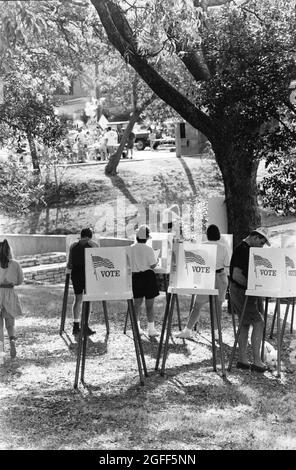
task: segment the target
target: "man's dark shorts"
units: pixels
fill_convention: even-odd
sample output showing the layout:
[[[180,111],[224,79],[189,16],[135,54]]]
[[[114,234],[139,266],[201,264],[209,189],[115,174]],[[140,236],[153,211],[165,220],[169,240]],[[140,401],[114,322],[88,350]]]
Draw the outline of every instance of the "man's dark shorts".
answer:
[[[156,279],[155,272],[151,270],[141,272],[137,273],[132,273],[132,280],[133,298],[141,298],[145,297],[147,299],[151,299],[159,295],[159,292]]]
[[[75,294],[78,295],[83,293],[85,288],[85,276],[84,269],[80,269],[76,270],[77,269],[72,269],[71,274],[71,278],[74,291]]]
[[[249,296],[248,299],[245,311],[242,326],[248,326],[259,321],[263,321],[263,317],[259,310],[258,305],[258,297]],[[233,309],[233,313],[237,315],[240,319],[243,308],[246,296],[245,295],[245,290],[240,288],[232,282],[230,282],[230,292],[231,308]]]

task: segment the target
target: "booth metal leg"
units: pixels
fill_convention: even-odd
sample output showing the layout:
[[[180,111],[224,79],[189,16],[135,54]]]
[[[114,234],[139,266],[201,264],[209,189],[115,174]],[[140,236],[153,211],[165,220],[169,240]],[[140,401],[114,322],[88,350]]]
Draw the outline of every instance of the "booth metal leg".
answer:
[[[142,365],[146,373],[145,376],[147,373],[146,366],[144,356],[141,355],[141,351],[140,347],[141,341],[137,323],[134,310],[132,305],[131,304],[132,300],[127,300],[128,306],[128,310],[130,318],[132,330],[133,331],[134,343],[136,356],[141,385],[144,385],[144,378],[143,374]],[[141,361],[142,358],[142,363]]]
[[[125,323],[123,333],[126,334],[127,329],[127,325],[129,314],[129,310],[127,309],[125,320]]]
[[[219,315],[218,314],[217,307],[215,304],[215,310],[217,323],[218,331],[218,335],[220,350],[221,363],[222,377],[226,377],[225,363],[224,360],[224,350],[222,336],[222,332],[221,319]],[[212,297],[212,303],[213,301],[217,302],[216,296],[213,300],[213,296],[211,296],[210,297],[210,303],[211,301],[211,297]]]
[[[164,336],[167,322],[170,305],[172,295],[169,293],[167,293],[166,304],[163,322],[160,339],[158,348],[157,357],[156,361],[155,370],[158,370],[159,363],[162,350]]]
[[[210,313],[211,327],[212,348],[212,354],[213,366],[213,370],[216,371],[217,370],[216,363],[216,350],[215,339],[214,320],[214,314],[213,309],[214,311],[212,297],[213,296],[209,296]]]
[[[283,339],[285,331],[287,319],[289,311],[290,305],[289,299],[286,307],[285,313],[281,330],[281,337],[280,342],[281,340],[281,346],[283,342]]]
[[[294,316],[295,303],[295,299],[293,296],[292,302],[292,306],[291,321],[290,330],[290,334],[293,334],[293,330]]]
[[[132,312],[135,324],[135,328],[137,333],[138,338],[138,342],[140,354],[142,361],[143,368],[144,374],[147,378],[148,377],[148,373],[147,371],[145,359],[144,352],[142,344],[141,335],[140,336],[135,309],[134,304],[132,299],[128,302],[130,302],[131,312]]]
[[[239,324],[235,337],[234,345],[233,346],[229,363],[228,367],[228,371],[231,371],[231,369],[235,353],[236,348],[240,334],[243,320],[246,308],[248,297],[249,296],[246,296],[242,312],[240,319]]]
[[[107,305],[106,301],[102,301],[103,311],[105,320],[106,328],[106,332],[108,336],[110,332],[110,328],[108,314]]]
[[[168,316],[167,328],[166,337],[164,345],[164,349],[162,361],[162,365],[160,374],[163,376],[164,375],[165,367],[168,352],[169,338],[171,333],[171,329],[173,314],[174,306],[175,302],[178,297],[177,294],[173,294]]]
[[[86,330],[88,325],[89,320],[90,308],[90,302],[85,302],[85,313],[82,324],[82,350],[81,371],[81,382],[84,383],[85,368],[86,356],[86,352],[88,337],[86,334]]]
[[[179,300],[177,294],[176,296],[176,300],[175,298],[176,302],[177,311],[178,321],[178,326],[180,331],[182,330],[182,326],[181,321],[180,313]]]
[[[83,335],[85,331],[84,324],[85,326],[86,307],[86,303],[84,302],[82,306],[82,308],[81,323],[82,327],[79,334],[78,346],[77,350],[76,367],[74,384],[74,388],[76,389],[78,385],[81,357],[82,349]]]
[[[273,337],[275,322],[276,318],[277,304],[276,302],[275,306],[272,322],[269,338],[272,339]]]
[[[277,376],[280,377],[281,375],[281,336],[280,317],[280,312],[281,314],[280,307],[280,299],[277,299],[276,302],[277,322],[277,345],[278,349],[277,354]]]
[[[262,362],[264,359],[264,346],[266,335],[267,317],[268,312],[269,298],[266,297],[265,300],[264,318],[263,336],[262,341],[261,358]]]
[[[59,333],[61,336],[65,329],[65,324],[67,308],[68,297],[70,278],[70,274],[68,273],[67,272],[65,280],[65,284],[64,291],[62,308],[61,319],[60,329]]]

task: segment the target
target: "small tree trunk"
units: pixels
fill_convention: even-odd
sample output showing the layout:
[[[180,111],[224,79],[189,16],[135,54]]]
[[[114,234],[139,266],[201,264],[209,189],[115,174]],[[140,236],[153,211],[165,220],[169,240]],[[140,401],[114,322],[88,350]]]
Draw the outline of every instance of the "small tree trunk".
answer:
[[[32,160],[33,168],[36,173],[40,174],[40,168],[38,156],[36,146],[34,139],[32,135],[28,133],[27,136],[28,141],[31,155]]]
[[[240,150],[233,150],[228,151],[224,148],[215,151],[216,159],[221,171],[223,177],[225,192],[225,197],[227,209],[228,227],[228,233],[232,233],[234,238],[234,247],[254,229],[260,226],[261,222],[261,218],[259,210],[257,195],[257,172],[259,162],[246,153],[243,157]]]
[[[130,119],[127,127],[125,130],[118,148],[116,152],[112,155],[111,155],[107,165],[106,164],[105,170],[105,174],[109,176],[113,176],[116,175],[119,162],[126,143],[130,134],[142,111],[142,109],[137,109],[135,110],[134,110]]]

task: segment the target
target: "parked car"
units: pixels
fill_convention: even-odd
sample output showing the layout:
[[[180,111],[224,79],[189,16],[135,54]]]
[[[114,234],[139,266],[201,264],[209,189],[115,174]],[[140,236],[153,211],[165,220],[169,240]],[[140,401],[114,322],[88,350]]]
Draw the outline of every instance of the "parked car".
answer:
[[[150,147],[149,132],[148,128],[146,126],[139,124],[135,124],[133,131],[135,135],[135,145],[136,149],[140,151],[145,149],[146,147]],[[119,136],[122,135],[122,130],[126,128],[128,124],[128,121],[118,121],[114,122],[108,122],[107,126],[110,126],[111,128],[116,130]],[[156,149],[160,143],[155,141],[153,148]],[[156,130],[156,138],[161,138],[161,134]]]

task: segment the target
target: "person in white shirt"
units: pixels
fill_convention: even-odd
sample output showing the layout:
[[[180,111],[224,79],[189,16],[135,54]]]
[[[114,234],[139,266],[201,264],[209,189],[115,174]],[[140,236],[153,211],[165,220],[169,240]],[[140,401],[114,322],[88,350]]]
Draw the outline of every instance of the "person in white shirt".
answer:
[[[216,309],[220,319],[222,315],[222,305],[226,294],[228,282],[227,277],[227,273],[230,263],[230,255],[226,244],[220,241],[221,237],[219,229],[216,225],[212,224],[207,229],[207,244],[217,244],[216,272],[215,281],[215,287],[220,292],[216,299]],[[195,302],[190,313],[189,319],[185,328],[180,332],[175,335],[178,338],[190,338],[191,336],[192,329],[197,322],[199,318],[203,305],[209,301],[208,296],[196,296]],[[214,315],[214,328],[217,329],[216,320]]]
[[[148,336],[158,336],[159,332],[155,329],[154,318],[154,298],[160,294],[158,288],[154,269],[157,264],[157,260],[153,248],[145,244],[150,237],[150,231],[149,227],[145,225],[141,225],[136,232],[136,242],[131,247],[132,285],[135,309],[140,334],[144,333],[140,326],[140,314],[144,296],[145,298],[145,304],[148,323]]]
[[[15,337],[15,317],[22,314],[22,308],[17,294],[14,289],[14,286],[19,285],[23,283],[23,272],[19,263],[13,259],[12,251],[8,242],[5,238],[0,244],[0,334],[1,354],[3,351],[4,343],[3,320],[5,323],[10,342],[10,352],[11,358],[15,358],[16,354]]]
[[[106,143],[108,155],[109,157],[116,152],[116,150],[118,146],[118,136],[117,131],[108,126],[107,131],[104,135],[104,138]]]

